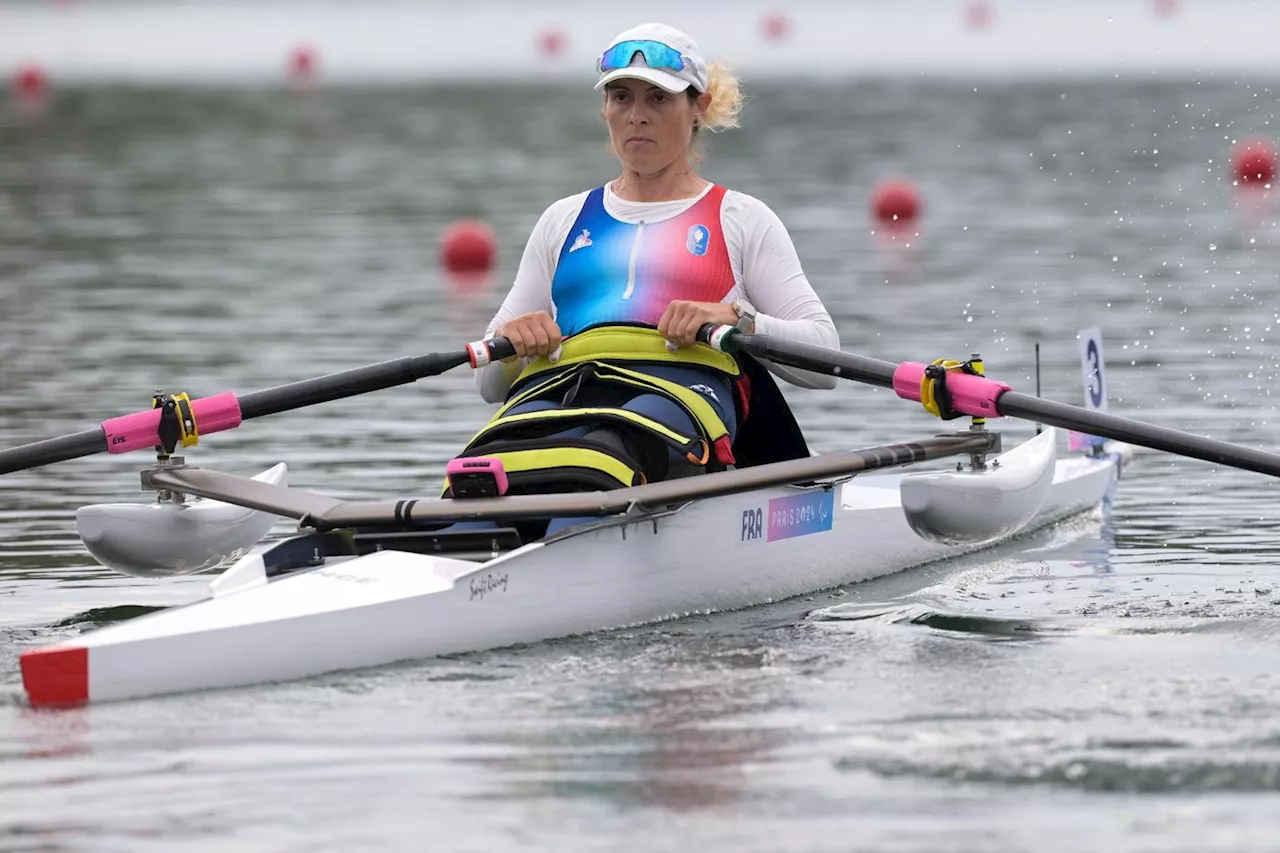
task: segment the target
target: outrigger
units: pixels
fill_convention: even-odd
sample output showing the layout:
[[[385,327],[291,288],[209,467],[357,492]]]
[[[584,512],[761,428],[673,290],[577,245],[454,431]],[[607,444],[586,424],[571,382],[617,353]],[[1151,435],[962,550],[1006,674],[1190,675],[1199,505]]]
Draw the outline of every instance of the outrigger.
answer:
[[[141,476],[155,503],[87,506],[76,517],[85,546],[101,563],[124,573],[157,578],[231,565],[212,581],[209,598],[95,630],[21,655],[22,678],[31,705],[59,706],[266,682],[549,639],[709,612],[738,609],[876,577],[988,546],[1097,506],[1115,483],[1125,454],[1096,448],[1086,455],[1057,459],[1057,427],[1276,475],[1280,456],[1021,394],[983,375],[980,361],[899,364],[707,326],[700,340],[717,349],[884,387],[948,420],[968,416],[969,429],[912,441],[795,459],[610,490],[505,496],[503,471],[481,459],[469,469],[451,466],[455,497],[348,502],[288,487],[283,463],[251,479],[190,466],[175,451],[249,419],[413,382],[467,363],[474,368],[514,353],[505,339],[474,343],[459,351],[399,359],[252,393],[191,400],[185,395],[157,395],[152,409],[107,421],[95,429],[0,452],[0,474],[96,453],[157,448],[158,460]],[[1051,428],[1008,450],[986,419],[1004,416],[1032,419]],[[529,536],[529,523],[557,517],[592,517],[549,536]],[[871,473],[946,457],[960,458],[953,470]],[[281,516],[299,521],[298,533],[282,540],[259,541]],[[455,529],[462,519],[495,522],[487,529]]]

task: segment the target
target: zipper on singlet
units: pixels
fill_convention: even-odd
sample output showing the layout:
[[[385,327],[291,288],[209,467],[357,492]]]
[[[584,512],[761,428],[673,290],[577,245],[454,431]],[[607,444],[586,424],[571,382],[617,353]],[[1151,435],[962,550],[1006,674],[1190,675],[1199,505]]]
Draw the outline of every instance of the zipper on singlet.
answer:
[[[622,296],[624,300],[629,299],[633,293],[635,282],[636,269],[638,258],[641,238],[645,228],[646,222],[640,221],[638,225],[631,249],[629,264],[629,273],[626,287]]]

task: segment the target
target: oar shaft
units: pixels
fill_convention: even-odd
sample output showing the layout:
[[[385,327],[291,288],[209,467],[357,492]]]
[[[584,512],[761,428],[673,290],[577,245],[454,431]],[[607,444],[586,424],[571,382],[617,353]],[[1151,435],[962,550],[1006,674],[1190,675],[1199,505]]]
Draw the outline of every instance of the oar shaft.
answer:
[[[468,362],[468,352],[460,351],[402,358],[291,383],[238,396],[241,414],[244,420],[275,414],[410,383],[419,379],[440,374]]]
[[[514,348],[505,337],[468,344],[465,350],[401,358],[249,393],[241,397],[229,393],[189,401],[195,428],[202,435],[233,428],[246,420],[406,384],[441,373],[468,362],[477,367],[514,355]],[[104,452],[126,452],[160,444],[161,411],[154,408],[104,421],[98,428],[60,437],[38,441],[0,452],[0,475]]]
[[[1026,419],[1268,475],[1280,476],[1280,454],[1269,452],[1073,406],[1012,391],[1008,385],[985,377],[957,371],[947,373],[946,384],[955,411],[977,417],[1011,416]],[[920,401],[921,384],[927,365],[916,362],[893,363],[821,347],[738,333],[730,327],[707,325],[701,330],[699,339],[727,352],[743,352],[778,363],[892,389],[902,398]]]
[[[730,352],[741,351],[776,363],[892,389],[896,364],[874,358],[808,344],[782,341],[767,336],[735,334],[724,339],[723,350]],[[707,333],[713,327],[704,327],[703,338]]]
[[[998,397],[997,404],[1001,415],[1037,421],[1062,428],[1074,430],[1218,464],[1223,464],[1259,473],[1280,477],[1280,455],[1223,441],[1100,412],[1091,412],[1082,408],[1013,391],[1006,391]]]
[[[38,441],[0,452],[0,475],[26,469],[82,457],[105,451],[107,447],[105,433],[102,427],[68,435]]]

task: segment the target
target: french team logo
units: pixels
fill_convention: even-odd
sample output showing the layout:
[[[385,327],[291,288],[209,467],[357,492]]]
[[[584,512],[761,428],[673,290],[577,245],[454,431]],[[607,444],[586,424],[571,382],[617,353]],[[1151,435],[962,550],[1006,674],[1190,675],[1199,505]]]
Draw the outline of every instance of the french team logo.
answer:
[[[698,224],[691,226],[688,232],[686,242],[686,248],[688,252],[696,256],[704,256],[708,250],[710,233],[706,226]]]
[[[593,245],[589,230],[583,229],[582,233],[578,235],[574,242],[568,251],[571,253],[579,249]]]

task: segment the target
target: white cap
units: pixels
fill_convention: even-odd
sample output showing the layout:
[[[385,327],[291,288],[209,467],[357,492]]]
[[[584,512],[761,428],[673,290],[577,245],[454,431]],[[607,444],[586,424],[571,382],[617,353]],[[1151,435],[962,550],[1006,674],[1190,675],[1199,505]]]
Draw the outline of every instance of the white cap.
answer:
[[[649,68],[642,54],[637,53],[632,59],[630,67],[603,71],[595,87],[597,91],[613,80],[625,78],[644,80],[673,93],[685,91],[690,85],[699,93],[706,92],[708,84],[708,74],[706,64],[695,41],[686,33],[661,23],[645,23],[622,32],[613,39],[605,50],[625,41],[656,41],[677,51],[685,58],[685,67],[679,72],[656,68]],[[603,52],[597,62],[597,70],[603,56]]]

